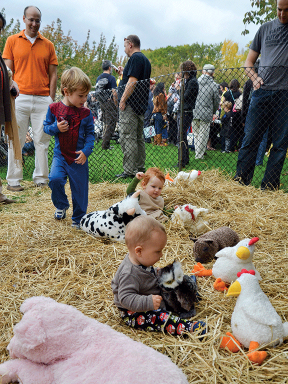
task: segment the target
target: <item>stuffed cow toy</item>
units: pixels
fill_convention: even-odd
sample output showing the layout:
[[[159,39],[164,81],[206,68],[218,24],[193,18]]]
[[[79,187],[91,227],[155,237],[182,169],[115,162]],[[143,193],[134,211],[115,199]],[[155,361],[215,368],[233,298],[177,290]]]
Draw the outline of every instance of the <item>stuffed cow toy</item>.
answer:
[[[27,299],[19,308],[24,315],[20,322],[14,327],[14,335],[7,348],[12,359],[0,365],[0,384],[6,384],[12,382],[17,382],[23,384],[77,384],[81,383],[90,384],[100,383],[151,384],[164,382],[168,384],[189,384],[183,373],[168,357],[141,343],[133,340],[121,333],[117,332],[108,326],[86,316],[72,306],[58,303],[52,299],[40,296]]]
[[[146,212],[142,210],[138,202],[138,197],[141,191],[137,191],[131,196],[113,205],[105,211],[96,211],[83,216],[80,222],[80,228],[84,231],[96,237],[104,238],[108,238],[115,241],[119,241],[123,242],[125,239],[125,232],[127,224],[139,215],[146,215]]]

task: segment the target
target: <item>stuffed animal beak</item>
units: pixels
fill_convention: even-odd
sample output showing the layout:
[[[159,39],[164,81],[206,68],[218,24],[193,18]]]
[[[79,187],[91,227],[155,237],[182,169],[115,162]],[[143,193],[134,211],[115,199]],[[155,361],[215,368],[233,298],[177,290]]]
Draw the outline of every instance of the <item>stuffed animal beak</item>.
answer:
[[[237,281],[236,281],[232,284],[231,284],[227,292],[226,296],[239,296],[239,295],[241,292],[241,284]]]
[[[250,256],[250,250],[246,247],[244,246],[240,246],[236,252],[236,256],[240,259],[243,260],[247,260]]]

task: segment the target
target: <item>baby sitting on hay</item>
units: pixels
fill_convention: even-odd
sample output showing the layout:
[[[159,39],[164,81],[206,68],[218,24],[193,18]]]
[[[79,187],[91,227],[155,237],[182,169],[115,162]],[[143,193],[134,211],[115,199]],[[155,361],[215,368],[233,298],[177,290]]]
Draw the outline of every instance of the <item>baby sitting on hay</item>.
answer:
[[[189,332],[193,332],[197,331],[202,335],[206,333],[206,324],[202,321],[190,321],[179,317],[166,310],[166,305],[161,295],[161,291],[157,277],[157,271],[153,265],[158,262],[162,256],[162,251],[166,244],[167,240],[167,236],[164,226],[152,217],[146,216],[139,216],[128,224],[125,235],[125,241],[128,249],[128,253],[120,265],[113,279],[111,284],[114,296],[114,303],[118,307],[121,317],[127,325],[137,329],[152,331],[160,331],[169,333],[173,335],[181,335],[184,331]],[[174,278],[176,284],[176,275]]]
[[[108,238],[115,241],[124,241],[125,237],[125,231],[127,224],[139,215],[149,215],[161,222],[167,221],[169,216],[173,213],[171,220],[176,224],[180,221],[189,230],[196,235],[199,234],[199,225],[206,228],[206,222],[204,222],[202,217],[208,210],[202,208],[198,209],[188,204],[182,207],[177,207],[176,211],[164,209],[164,200],[161,194],[165,181],[165,177],[163,173],[159,168],[151,167],[144,173],[139,171],[127,188],[128,197],[122,201],[113,205],[105,211],[97,211],[84,215],[80,222],[80,228],[86,232],[96,237]],[[142,190],[135,191],[137,184],[141,181]]]

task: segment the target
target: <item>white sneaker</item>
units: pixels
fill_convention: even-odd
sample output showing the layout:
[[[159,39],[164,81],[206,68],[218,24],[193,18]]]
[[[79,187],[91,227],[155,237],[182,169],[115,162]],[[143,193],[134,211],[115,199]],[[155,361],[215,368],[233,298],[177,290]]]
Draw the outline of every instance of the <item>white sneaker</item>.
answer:
[[[59,209],[56,208],[55,212],[54,217],[56,220],[62,220],[66,218],[66,211],[67,211],[69,207],[64,208],[63,210]]]

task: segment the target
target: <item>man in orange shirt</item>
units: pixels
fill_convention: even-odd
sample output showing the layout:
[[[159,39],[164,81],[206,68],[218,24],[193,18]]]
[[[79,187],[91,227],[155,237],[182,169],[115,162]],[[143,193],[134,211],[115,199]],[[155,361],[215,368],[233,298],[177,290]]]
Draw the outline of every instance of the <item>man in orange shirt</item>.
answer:
[[[48,150],[50,138],[43,130],[43,123],[49,106],[53,101],[55,97],[57,77],[57,67],[58,63],[53,43],[42,36],[39,32],[41,20],[41,12],[37,7],[29,6],[24,9],[24,14],[23,18],[26,28],[19,33],[8,37],[4,50],[3,55],[6,65],[13,71],[13,78],[17,83],[20,90],[20,94],[16,101],[16,116],[19,127],[19,132],[21,147],[24,146],[26,134],[31,120],[35,152],[35,168],[33,174],[33,181],[38,186],[45,186],[48,182]],[[14,159],[13,148],[9,148],[8,154],[7,189],[11,191],[22,191],[24,188],[19,184],[23,177],[22,168],[16,165]]]

